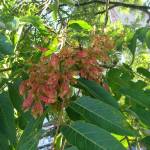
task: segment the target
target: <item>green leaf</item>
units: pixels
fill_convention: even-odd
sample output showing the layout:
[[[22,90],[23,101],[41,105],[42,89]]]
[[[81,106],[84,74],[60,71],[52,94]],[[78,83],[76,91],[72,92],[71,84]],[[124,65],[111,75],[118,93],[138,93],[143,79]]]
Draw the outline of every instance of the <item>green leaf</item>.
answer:
[[[44,119],[44,115],[39,118],[35,120],[36,119],[32,119],[28,124],[21,137],[19,142],[17,146],[17,150],[33,150],[37,149],[37,145],[39,141],[41,135],[41,131],[42,125]]]
[[[54,38],[52,42],[48,47],[49,50],[48,50],[42,54],[44,54],[44,56],[48,56],[55,52],[56,50],[57,52],[58,44],[58,38],[56,38],[58,37]]]
[[[145,42],[147,31],[150,30],[146,27],[143,27],[139,29],[136,31],[137,38],[143,43]]]
[[[122,135],[128,135],[132,136],[136,135],[134,131],[132,131],[121,112],[116,109],[113,107],[98,100],[85,96],[84,96],[73,102],[70,106],[73,110],[79,113],[84,119],[105,129],[111,132]]]
[[[31,24],[38,29],[42,31],[42,30],[45,31],[46,31],[46,28],[42,20],[39,16],[23,16],[25,17],[21,17],[20,20],[22,22],[28,23]]]
[[[5,93],[0,94],[0,121],[1,119],[0,132],[4,134],[5,134],[6,137],[10,140],[11,144],[15,144],[16,140],[16,128],[14,118],[14,112],[13,107],[9,98],[8,93],[5,92]]]
[[[19,86],[21,82],[21,80],[17,80],[15,81],[13,82],[15,83],[9,83],[8,86],[9,92],[9,96],[11,100],[13,105],[16,109],[18,112],[22,113],[23,111],[22,110],[22,106],[23,98],[20,96],[19,91]]]
[[[129,42],[128,47],[130,50],[133,56],[135,55],[136,47],[137,39],[137,35],[135,33],[133,37]]]
[[[58,13],[59,5],[59,0],[55,0],[53,5],[51,5],[51,9],[53,10],[52,13],[53,19],[56,21],[58,17]]]
[[[125,148],[108,132],[94,125],[88,123],[80,122],[82,121],[77,121],[70,125],[63,126],[61,129],[62,134],[64,135],[68,142],[75,146],[80,150],[116,150],[125,150]]]
[[[18,29],[19,25],[19,19],[20,18],[15,17],[11,18],[11,21],[10,19],[7,23],[6,21],[6,26],[7,30],[11,30],[14,31]]]
[[[146,33],[146,37],[145,41],[147,45],[147,46],[150,50],[150,30]]]
[[[75,2],[72,0],[60,0],[61,3],[63,3],[67,4],[71,6],[74,6]]]
[[[7,139],[4,135],[0,133],[0,149],[3,150],[9,150],[8,140]]]
[[[138,69],[137,67],[137,72],[150,79],[150,73],[147,69],[140,67]]]
[[[33,118],[30,112],[28,111],[29,112],[24,112],[20,114],[19,115],[16,121],[17,121],[18,125],[20,129],[24,130],[27,125],[31,119],[32,118]]]
[[[0,34],[0,53],[2,53],[4,55],[8,55],[13,53],[14,46],[13,45],[10,39],[8,39],[10,38],[5,35],[1,33]]]
[[[145,92],[139,89],[135,89],[134,87],[122,87],[120,90],[120,92],[128,97],[136,103],[139,104],[139,105],[150,109],[150,96],[149,96],[145,93],[143,93]]]
[[[150,111],[144,109],[144,108],[137,106],[135,107],[133,107],[132,110],[133,111],[135,112],[141,121],[141,122],[150,127]]]
[[[74,146],[70,147],[65,149],[66,150],[79,150]]]
[[[119,109],[119,107],[116,99],[110,95],[107,91],[98,84],[96,82],[88,80],[81,78],[78,80],[78,84],[87,91],[89,92],[89,94],[98,99],[106,103],[111,105],[116,108]]]
[[[87,30],[90,31],[92,30],[92,26],[90,25],[86,22],[82,20],[70,20],[68,24],[69,26],[70,27],[74,29],[80,30],[81,29]]]
[[[148,137],[144,137],[141,141],[141,142],[147,149],[148,150],[150,149],[150,136],[146,136]]]
[[[83,119],[79,113],[75,111],[70,107],[68,107],[67,106],[66,111],[70,119],[74,121],[78,120],[82,120]]]

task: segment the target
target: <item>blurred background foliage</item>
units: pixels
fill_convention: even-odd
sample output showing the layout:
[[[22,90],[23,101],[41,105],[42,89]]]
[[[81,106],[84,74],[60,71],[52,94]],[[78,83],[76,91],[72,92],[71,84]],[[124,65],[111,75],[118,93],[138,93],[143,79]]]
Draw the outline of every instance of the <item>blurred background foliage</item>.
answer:
[[[63,46],[68,45],[75,48],[80,46],[85,47],[89,47],[90,38],[93,34],[97,34],[101,35],[105,34],[109,36],[114,40],[115,44],[114,50],[110,52],[111,63],[105,64],[107,67],[104,77],[105,82],[109,85],[113,98],[117,99],[121,110],[125,116],[130,125],[140,132],[140,137],[129,137],[129,138],[115,134],[113,135],[127,148],[128,146],[131,150],[132,145],[136,145],[137,148],[144,146],[150,149],[150,129],[150,74],[150,34],[149,21],[150,15],[150,2],[141,0],[109,1],[109,4],[105,1],[69,0],[1,0],[0,3],[0,150],[28,150],[33,150],[37,149],[37,145],[40,138],[46,134],[53,136],[53,134],[42,129],[41,130],[44,118],[47,118],[52,125],[55,122],[56,116],[49,110],[41,117],[37,119],[33,118],[30,112],[24,112],[22,109],[22,105],[23,97],[20,96],[18,90],[21,81],[28,78],[28,68],[39,61],[41,56],[49,56],[53,53],[59,51]],[[62,136],[58,135],[56,144],[57,149],[60,150],[60,146],[62,141]],[[135,21],[133,22],[122,19],[121,16],[125,14]],[[46,48],[46,51],[42,52],[42,48]],[[115,20],[112,20],[115,15]],[[72,150],[77,148],[72,147]],[[114,7],[112,9],[108,7]],[[67,135],[63,132],[66,137]]]

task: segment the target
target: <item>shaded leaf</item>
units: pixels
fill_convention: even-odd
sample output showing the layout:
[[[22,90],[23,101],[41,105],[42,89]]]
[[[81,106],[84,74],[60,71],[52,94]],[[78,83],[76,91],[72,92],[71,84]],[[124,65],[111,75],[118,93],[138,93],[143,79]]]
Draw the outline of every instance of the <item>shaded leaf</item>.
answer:
[[[89,92],[89,94],[98,99],[104,102],[113,106],[114,107],[119,109],[119,107],[116,99],[110,95],[111,94],[107,92],[107,91],[94,81],[87,80],[82,78],[81,77],[78,81],[78,84],[87,91]]]
[[[146,33],[146,37],[145,41],[147,45],[147,46],[150,50],[150,30]]]
[[[137,35],[135,33],[132,39],[131,39],[128,45],[128,47],[130,50],[133,56],[135,55],[136,47],[137,39]]]
[[[68,141],[70,143],[75,146],[80,150],[116,150],[125,150],[125,148],[108,132],[94,125],[88,123],[80,122],[82,121],[77,121],[70,125],[63,126],[61,129],[62,134],[63,134]]]
[[[12,17],[14,18],[10,18],[12,19],[6,23],[6,26],[7,30],[11,30],[14,31],[18,29],[19,25],[19,18],[15,17]]]
[[[138,69],[137,67],[137,72],[148,78],[150,78],[150,73],[147,69],[140,67]]]
[[[10,38],[5,35],[1,33],[0,34],[0,53],[1,53],[5,55],[12,54],[13,52],[14,47],[10,39],[8,39]]]
[[[147,33],[149,29],[147,27],[143,27],[139,29],[136,31],[136,34],[139,40],[143,43],[145,42],[146,36]]]
[[[0,132],[4,134],[5,134],[5,136],[9,139],[12,144],[15,144],[16,140],[16,128],[14,118],[14,112],[13,107],[9,98],[8,93],[5,92],[5,93],[0,94],[0,119],[1,117],[0,121],[1,119]]]
[[[4,135],[0,133],[0,149],[3,150],[9,150],[8,140]]]
[[[59,0],[63,3],[65,3],[71,6],[74,6],[75,2],[72,0]]]
[[[137,115],[141,121],[143,123],[148,126],[150,126],[150,111],[144,109],[144,108],[137,106],[135,107],[132,108],[132,109]]]
[[[13,105],[17,110],[18,111],[21,113],[22,111],[22,106],[23,98],[20,96],[19,91],[19,86],[21,82],[21,80],[15,80],[17,81],[13,81],[15,82],[13,83],[8,84],[9,94],[9,96],[11,100]]]
[[[67,113],[70,119],[74,121],[78,120],[82,120],[83,118],[82,117],[78,112],[74,111],[71,107],[67,107],[66,110]]]
[[[150,149],[150,136],[146,136],[148,137],[144,137],[141,141],[142,145],[143,143],[144,145],[147,149],[148,150]]]
[[[109,132],[113,132],[117,134],[124,135],[128,135],[132,136],[137,135],[135,131],[134,133],[133,129],[132,131],[128,124],[125,120],[124,116],[122,115],[120,111],[119,111],[113,107],[98,100],[85,96],[84,96],[73,102],[70,107],[75,111],[81,115],[84,119],[105,129],[109,131]]]
[[[66,150],[79,150],[74,146],[70,147],[65,149]]]
[[[150,96],[146,95],[144,92],[144,91],[137,89],[136,89],[133,87],[122,87],[120,90],[120,92],[127,96],[128,97],[136,103],[140,105],[141,106],[148,108],[150,108]]]
[[[21,137],[19,142],[17,146],[17,150],[33,150],[37,149],[37,145],[39,141],[41,135],[41,131],[42,125],[44,119],[44,115],[39,118],[35,120],[36,119],[32,119],[28,124]]]

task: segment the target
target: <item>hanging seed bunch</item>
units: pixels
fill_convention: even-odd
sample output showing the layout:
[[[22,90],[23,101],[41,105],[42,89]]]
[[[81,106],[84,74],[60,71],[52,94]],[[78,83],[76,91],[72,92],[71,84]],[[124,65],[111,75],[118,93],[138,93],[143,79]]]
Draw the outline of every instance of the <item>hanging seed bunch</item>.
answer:
[[[67,102],[72,94],[72,85],[76,84],[76,77],[81,77],[101,83],[103,70],[105,70],[99,64],[99,62],[105,62],[109,61],[108,51],[114,48],[114,45],[112,41],[108,36],[95,36],[92,41],[91,47],[86,49],[75,49],[68,47],[63,48],[59,53],[53,54],[50,58],[42,57],[39,63],[32,66],[29,70],[29,78],[21,83],[19,90],[20,94],[25,96],[23,104],[23,109],[26,110],[31,109],[34,116],[40,116],[43,112],[43,107],[46,105],[51,105],[53,106],[61,101]]]

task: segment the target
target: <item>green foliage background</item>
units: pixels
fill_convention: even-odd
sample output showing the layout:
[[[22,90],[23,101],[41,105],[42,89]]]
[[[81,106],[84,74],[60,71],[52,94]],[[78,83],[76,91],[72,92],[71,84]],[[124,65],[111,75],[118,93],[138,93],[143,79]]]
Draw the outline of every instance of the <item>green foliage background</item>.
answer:
[[[130,14],[134,9],[137,19],[134,24],[126,25],[122,24],[121,20],[111,23],[110,18],[106,19],[107,13],[107,6],[111,7],[116,4],[111,4],[112,0],[107,4],[96,1],[85,5],[84,4],[92,1],[80,0],[81,1],[66,0],[55,0],[49,1],[37,0],[2,0],[0,3],[0,150],[36,150],[39,139],[46,135],[50,135],[56,139],[54,144],[55,150],[102,150],[123,150],[134,146],[138,148],[144,146],[150,150],[150,50],[150,27],[146,24],[142,28],[139,24],[146,12],[150,9],[149,2],[145,3],[141,0],[127,0],[122,2],[124,4],[129,4],[130,7],[116,7],[117,13],[123,13]],[[111,37],[115,42],[115,49],[110,53],[111,63],[103,65],[107,68],[103,78],[110,88],[110,92],[108,92],[95,82],[82,79],[78,79],[78,87],[82,92],[81,98],[75,94],[71,99],[72,103],[64,112],[66,123],[62,125],[57,135],[55,135],[55,128],[50,132],[43,130],[42,126],[44,118],[48,119],[50,123],[54,124],[57,119],[57,114],[54,114],[50,107],[41,117],[36,119],[32,117],[31,113],[22,111],[22,105],[23,97],[20,96],[18,90],[20,82],[28,78],[28,69],[33,63],[37,63],[42,55],[49,56],[53,53],[60,50],[65,45],[71,45],[75,47],[81,46],[88,47],[90,37],[92,32],[101,35],[105,33]],[[39,51],[40,46],[48,49],[44,52]],[[141,6],[138,10],[131,7],[137,5]],[[142,8],[147,5],[146,9]]]

